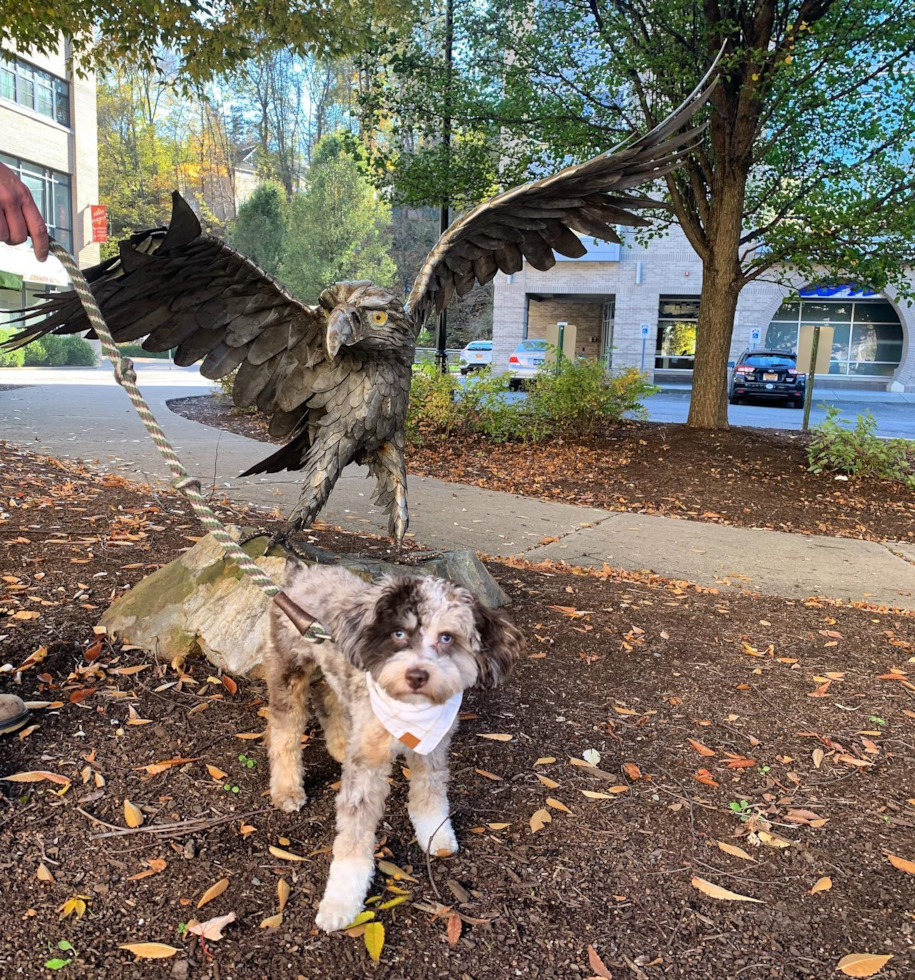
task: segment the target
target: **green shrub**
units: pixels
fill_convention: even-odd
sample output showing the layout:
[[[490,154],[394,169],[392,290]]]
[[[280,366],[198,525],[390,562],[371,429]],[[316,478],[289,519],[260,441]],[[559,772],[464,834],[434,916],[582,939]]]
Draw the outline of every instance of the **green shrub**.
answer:
[[[25,355],[24,349],[21,348],[14,351],[6,351],[0,350],[0,367],[23,367]],[[14,335],[15,331],[8,329],[0,329],[0,342],[7,340]]]
[[[94,366],[96,362],[96,355],[90,344],[78,336],[64,336],[48,335],[12,352],[0,352],[0,366],[11,367],[34,366]],[[5,340],[15,332],[8,330],[0,331],[0,340]]]
[[[496,441],[519,440],[534,442],[553,435],[579,438],[591,435],[607,424],[617,422],[626,414],[645,415],[641,399],[659,390],[648,382],[647,377],[633,367],[613,376],[607,372],[602,362],[593,360],[569,361],[561,357],[558,363],[546,364],[531,383],[527,400],[510,401],[505,398],[509,383],[508,375],[493,376],[488,369],[472,373],[463,384],[452,374],[441,374],[432,366],[423,365],[414,371],[408,420],[408,437],[416,443],[433,434],[483,434]]]
[[[610,423],[617,423],[626,413],[642,418],[647,414],[641,400],[661,390],[648,381],[647,376],[632,366],[617,374],[608,373],[602,361],[593,359],[570,360],[560,355],[557,362],[544,364],[529,388],[529,411],[540,427],[552,434],[578,438],[591,436]]]
[[[859,414],[854,428],[847,426],[840,418],[840,409],[828,405],[825,419],[813,427],[812,438],[807,450],[809,469],[814,473],[833,472],[853,477],[883,479],[899,481],[911,488],[915,488],[915,473],[910,456],[915,444],[904,439],[882,439],[876,435],[877,421],[868,410],[864,415]]]
[[[169,360],[170,356],[170,351],[156,352],[150,352],[144,349],[140,344],[134,343],[126,343],[118,345],[120,351],[123,356],[134,358],[152,358]]]
[[[408,438],[420,444],[425,436],[436,434],[485,434],[498,441],[514,438],[526,438],[527,419],[524,406],[506,401],[504,397],[509,390],[507,377],[492,375],[488,369],[472,373],[463,385],[453,373],[442,374],[434,364],[421,364],[413,373],[407,424]]]

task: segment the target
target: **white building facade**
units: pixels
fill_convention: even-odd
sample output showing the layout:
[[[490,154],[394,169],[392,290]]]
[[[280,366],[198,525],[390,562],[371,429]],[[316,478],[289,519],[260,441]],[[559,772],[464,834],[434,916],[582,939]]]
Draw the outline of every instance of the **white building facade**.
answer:
[[[0,161],[15,171],[30,189],[52,235],[68,248],[83,267],[99,262],[99,245],[93,243],[91,205],[98,204],[98,161],[96,77],[80,78],[67,70],[68,45],[62,38],[55,52],[45,55],[34,53],[0,54]],[[12,247],[0,244],[0,328],[7,321],[6,312],[33,303],[36,294],[52,286],[67,287],[69,281],[60,263],[52,257],[40,264],[34,257],[28,244]]]
[[[547,326],[562,320],[577,327],[577,350],[580,355],[604,358],[614,370],[630,366],[643,367],[656,382],[691,381],[702,276],[702,263],[678,227],[664,237],[640,245],[632,232],[624,232],[622,246],[583,238],[589,254],[573,261],[558,255],[555,267],[542,273],[525,263],[521,271],[510,276],[499,273],[495,281],[493,323],[493,369],[507,371],[510,354],[523,339],[544,337]],[[882,390],[915,391],[915,350],[910,342],[915,323],[915,309],[875,291],[839,285],[806,289],[799,283],[800,299],[789,300],[790,289],[764,281],[746,285],[739,298],[730,356],[732,362],[745,348],[766,346],[796,349],[799,326],[810,323],[833,326],[834,340],[828,383]]]

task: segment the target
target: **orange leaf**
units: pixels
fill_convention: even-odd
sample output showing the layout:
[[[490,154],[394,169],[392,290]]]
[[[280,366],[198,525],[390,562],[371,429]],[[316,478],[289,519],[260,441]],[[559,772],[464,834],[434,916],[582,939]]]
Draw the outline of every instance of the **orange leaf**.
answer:
[[[909,874],[915,874],[915,862],[907,860],[890,853],[887,853],[887,857],[891,864],[899,870],[903,871]]]
[[[450,946],[453,947],[456,945],[460,938],[462,930],[462,921],[459,914],[453,912],[449,914],[447,922],[447,939]]]
[[[196,907],[199,909],[221,895],[228,888],[229,882],[229,878],[227,877],[220,880],[206,890],[199,900]]]
[[[711,757],[715,755],[715,751],[709,748],[702,743],[690,737],[688,740],[693,749],[701,755],[705,757]]]
[[[642,774],[640,769],[635,763],[623,763],[623,770],[628,778],[634,781],[636,781],[642,778]]]
[[[10,776],[2,777],[4,780],[18,782],[35,782],[45,780],[61,785],[69,785],[71,781],[68,777],[46,771],[30,771],[16,773]]]
[[[761,900],[735,893],[700,878],[694,877],[691,882],[692,886],[708,896],[719,900],[749,902],[760,904],[764,904]]]
[[[892,955],[884,955],[853,953],[845,956],[838,962],[836,969],[848,976],[856,978],[863,978],[870,977],[881,971],[886,964],[892,957]]]
[[[808,894],[815,894],[824,891],[830,890],[832,886],[832,881],[830,877],[821,877],[810,890]]]
[[[825,697],[832,682],[827,680],[826,682],[821,685],[813,692],[809,692],[807,696],[810,697]]]
[[[589,967],[593,970],[597,977],[602,978],[602,980],[613,980],[613,975],[603,962],[592,945],[587,947]]]
[[[221,679],[222,684],[230,694],[234,696],[237,692],[238,686],[236,681],[232,678],[224,674]]]
[[[713,787],[717,787],[721,784],[715,780],[707,769],[701,767],[694,775],[694,779],[706,785]]]
[[[129,828],[136,828],[141,826],[144,822],[145,818],[143,812],[137,806],[125,798],[123,806],[125,820]]]

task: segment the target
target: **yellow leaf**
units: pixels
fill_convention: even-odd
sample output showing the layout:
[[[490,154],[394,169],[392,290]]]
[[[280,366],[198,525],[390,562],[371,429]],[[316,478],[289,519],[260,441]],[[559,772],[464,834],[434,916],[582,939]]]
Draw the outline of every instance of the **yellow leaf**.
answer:
[[[556,762],[556,757],[542,757],[537,759],[534,765],[542,765],[551,764]]]
[[[915,874],[915,862],[904,859],[893,854],[887,853],[887,857],[892,865],[898,869],[909,874]]]
[[[558,782],[540,774],[537,774],[537,778],[542,784],[548,788],[553,789],[557,788],[561,785]]]
[[[22,782],[34,782],[46,780],[62,785],[70,785],[70,780],[68,777],[46,771],[30,771],[26,772],[21,772],[2,778],[7,781]]]
[[[384,944],[384,928],[381,922],[374,921],[367,924],[363,936],[365,945],[371,959],[375,963],[379,962]]]
[[[291,861],[301,862],[307,860],[305,857],[283,849],[271,845],[268,847],[269,853],[278,858]]]
[[[127,879],[132,881],[141,880],[145,878],[161,872],[167,867],[167,862],[163,859],[151,859],[147,861],[148,868],[138,874],[131,876]]]
[[[20,732],[18,736],[20,741],[22,741],[29,736],[35,732],[40,726],[36,724],[28,727],[24,729]]]
[[[547,805],[562,812],[571,813],[567,806],[560,801],[549,796],[546,800]]]
[[[583,790],[581,791],[587,798],[594,799],[605,799],[603,800],[613,799],[613,795],[589,790]]]
[[[350,923],[343,927],[343,931],[348,931],[374,919],[375,917],[375,911],[371,910],[364,910],[357,915]]]
[[[830,890],[832,886],[832,882],[831,878],[827,876],[828,877],[821,877],[811,889],[810,888],[809,894],[815,894],[824,891]]]
[[[135,955],[137,959],[159,959],[170,958],[180,951],[179,949],[162,943],[154,942],[148,943],[142,942],[140,943],[123,944],[118,947],[127,950]]]
[[[243,822],[240,826],[239,833],[244,837],[246,837],[257,830],[255,826],[247,824]]]
[[[377,910],[384,910],[395,907],[407,901],[411,896],[409,893],[405,895],[398,895],[393,898],[381,903],[377,905]]]
[[[479,737],[491,740],[506,742],[511,741],[513,737],[511,734],[501,734],[503,733],[493,734],[478,734]]]
[[[839,961],[836,968],[848,976],[858,978],[870,977],[881,971],[886,964],[892,957],[892,955],[884,955],[853,953],[845,956]]]
[[[487,771],[478,768],[474,771],[485,778],[495,781],[502,781],[502,777]]]
[[[717,844],[718,848],[724,852],[733,856],[742,858],[753,862],[755,859],[740,847],[719,841]]]
[[[140,827],[144,822],[145,818],[140,808],[125,798],[123,806],[125,821],[130,828],[135,828]]]
[[[261,921],[260,926],[261,929],[270,928],[275,928],[281,925],[283,920],[282,910],[274,915],[267,918]]]
[[[763,830],[759,830],[757,834],[761,842],[770,847],[783,849],[791,846],[793,842]]]
[[[691,881],[692,886],[700,891],[709,897],[719,900],[748,902],[760,904],[764,904],[761,900],[739,894],[728,890],[698,877],[693,877]]]
[[[226,778],[228,774],[215,766],[208,764],[206,767],[209,774],[214,780],[220,781]]]
[[[547,809],[539,809],[531,816],[529,823],[531,831],[535,833],[540,830],[548,823],[552,822],[552,817]]]
[[[396,880],[407,880],[418,884],[418,880],[391,862],[382,859],[378,863],[378,869],[384,874],[392,877]]]
[[[206,890],[199,900],[196,907],[199,909],[221,895],[228,888],[229,882],[229,878],[227,877],[220,880]]]
[[[285,878],[279,878],[277,887],[278,897],[278,906],[280,913],[284,910],[291,892],[291,888]]]
[[[75,895],[68,899],[60,906],[58,910],[61,914],[60,918],[68,918],[72,913],[76,915],[77,919],[81,919],[87,909],[87,903],[89,900],[89,896],[83,895]]]
[[[499,822],[497,823],[489,823],[488,827],[493,830],[501,830],[506,828],[510,826],[510,823]]]
[[[813,765],[818,769],[820,768],[825,756],[824,750],[821,748],[816,748],[812,754]]]
[[[253,740],[262,738],[265,733],[263,732],[257,732],[253,733],[237,733],[234,737],[245,740]]]
[[[40,863],[36,873],[39,880],[52,883],[55,882],[53,875],[44,863]]]

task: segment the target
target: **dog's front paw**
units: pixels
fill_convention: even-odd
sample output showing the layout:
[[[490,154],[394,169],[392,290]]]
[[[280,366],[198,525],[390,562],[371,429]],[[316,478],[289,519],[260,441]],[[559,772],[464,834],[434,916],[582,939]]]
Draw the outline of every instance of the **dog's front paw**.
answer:
[[[424,852],[434,856],[447,856],[458,852],[459,846],[449,818],[442,823],[440,818],[413,818],[414,825],[417,841]]]
[[[325,896],[320,903],[316,919],[316,925],[324,931],[330,933],[340,930],[354,920],[362,910],[364,904],[360,901],[341,899]]]
[[[304,806],[307,801],[307,795],[301,787],[289,788],[271,790],[271,798],[275,807],[285,812],[290,813],[298,811]]]

